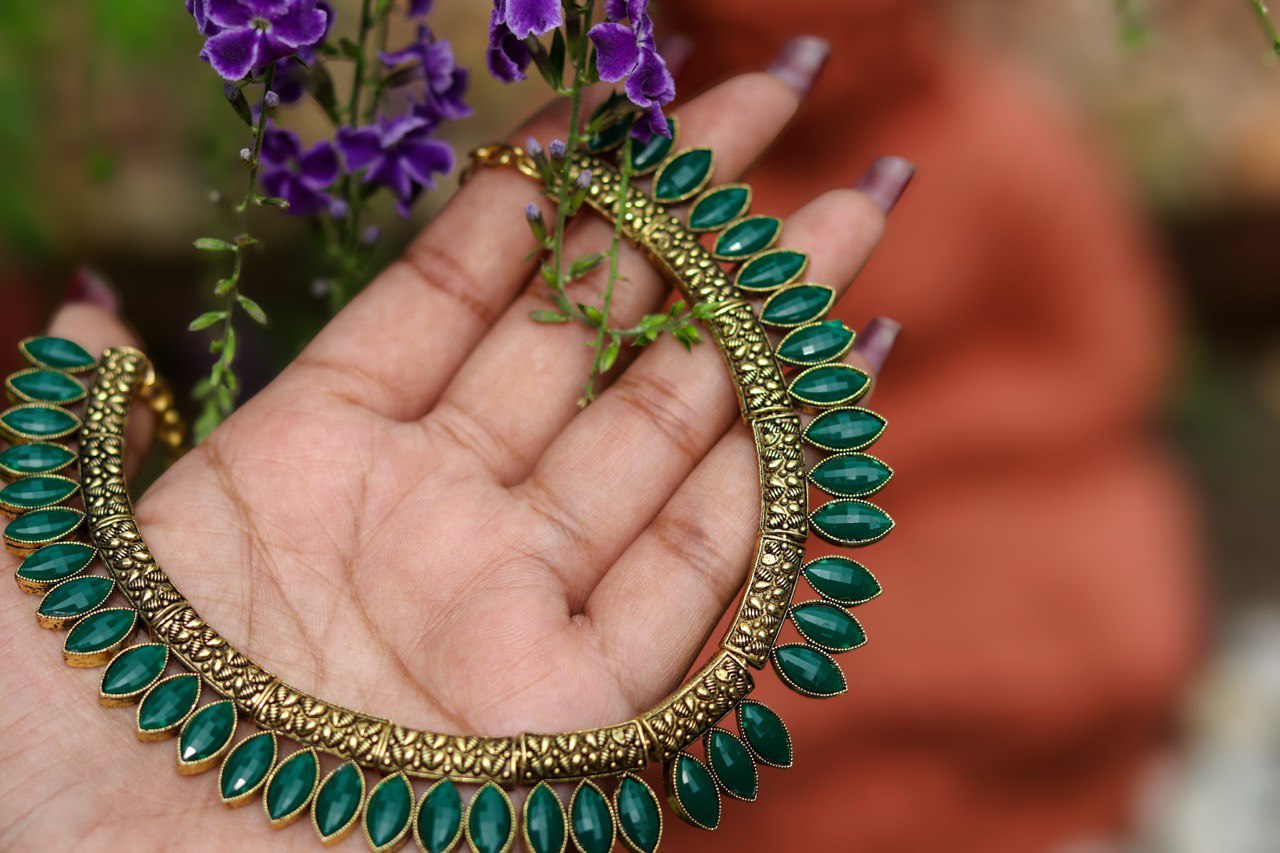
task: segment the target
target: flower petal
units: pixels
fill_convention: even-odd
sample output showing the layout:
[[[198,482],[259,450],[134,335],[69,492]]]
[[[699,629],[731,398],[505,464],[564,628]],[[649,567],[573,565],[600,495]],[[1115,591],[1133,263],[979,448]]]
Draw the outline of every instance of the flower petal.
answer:
[[[409,4],[408,13],[409,17],[420,17],[425,16],[430,13],[433,4],[433,0],[410,0]]]
[[[486,54],[486,62],[491,75],[502,82],[510,83],[523,80],[527,77],[524,72],[531,60],[531,56],[526,45],[511,32],[502,21],[502,9],[496,6],[491,16],[489,42]]]
[[[290,49],[285,55],[301,47],[314,45],[324,37],[327,29],[328,17],[325,12],[315,6],[314,0],[305,2],[290,6],[286,12],[273,20],[270,29],[270,37]]]
[[[265,164],[280,165],[287,164],[301,156],[302,150],[300,141],[296,133],[271,125],[264,133],[261,151],[261,159]]]
[[[348,172],[357,172],[367,167],[383,155],[377,132],[374,128],[356,128],[344,127],[338,130],[336,140],[338,149],[342,155]]]
[[[240,0],[205,0],[194,3],[198,7],[203,6],[203,18],[219,27],[227,27],[236,28],[246,26],[253,17],[253,10],[249,8]],[[198,25],[201,15],[196,15]]]
[[[563,22],[563,18],[561,0],[506,0],[506,13],[504,22],[516,37],[522,40],[531,35],[541,35],[560,26]]]
[[[243,79],[259,62],[262,38],[261,33],[249,26],[236,29],[227,29],[210,38],[202,50],[200,56],[211,65],[216,72],[226,80],[235,81]]]
[[[597,51],[597,68],[601,79],[608,82],[616,82],[631,73],[641,58],[634,31],[626,25],[615,23],[600,23],[590,29],[589,36]]]
[[[625,87],[627,97],[638,106],[646,109],[654,105],[663,105],[674,99],[675,93],[674,80],[661,57],[654,51],[643,51],[636,69],[627,80]]]
[[[623,21],[627,16],[627,0],[605,0],[604,9],[606,18],[610,21]]]
[[[431,139],[404,143],[401,147],[402,164],[406,172],[417,183],[428,188],[435,187],[435,176],[449,173],[454,168],[455,158],[453,148],[443,141]]]
[[[298,172],[299,181],[309,187],[317,190],[329,187],[337,180],[340,172],[340,165],[337,153],[333,145],[325,140],[316,144],[301,157]]]

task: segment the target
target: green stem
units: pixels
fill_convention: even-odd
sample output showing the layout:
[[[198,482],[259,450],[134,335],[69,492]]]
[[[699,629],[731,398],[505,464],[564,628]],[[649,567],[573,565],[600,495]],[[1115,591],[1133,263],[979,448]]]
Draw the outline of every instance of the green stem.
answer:
[[[583,391],[582,402],[588,404],[595,399],[595,385],[603,370],[603,364],[608,348],[606,341],[613,337],[609,325],[614,290],[619,277],[619,265],[623,231],[624,212],[626,207],[632,174],[632,139],[628,132],[618,157],[620,178],[618,196],[618,208],[615,212],[614,230],[609,253],[608,273],[603,293],[601,309],[602,319],[598,328],[593,363]]]
[[[1250,0],[1264,33],[1271,43],[1274,51],[1280,55],[1280,32],[1271,18],[1268,9],[1264,0]]]

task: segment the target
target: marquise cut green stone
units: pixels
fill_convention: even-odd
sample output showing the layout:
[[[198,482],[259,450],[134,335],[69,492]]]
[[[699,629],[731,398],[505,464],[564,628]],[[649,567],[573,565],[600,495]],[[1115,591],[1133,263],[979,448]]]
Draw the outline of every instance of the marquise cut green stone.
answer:
[[[754,761],[744,745],[734,736],[728,732],[713,728],[708,733],[706,739],[706,752],[716,780],[720,783],[721,788],[734,797],[742,800],[753,801],[758,794],[758,777]]]
[[[456,845],[461,830],[462,814],[462,802],[455,785],[449,779],[444,779],[431,787],[425,795],[419,808],[416,824],[416,835],[421,848],[429,853],[446,853]]]
[[[152,685],[162,674],[168,661],[168,648],[159,642],[134,646],[121,652],[113,659],[104,672],[100,692],[106,697],[121,697],[134,695]]]
[[[94,547],[81,543],[69,543],[52,544],[41,548],[24,558],[17,571],[18,578],[42,584],[50,583],[66,579],[84,570],[95,559],[96,553]]]
[[[655,199],[664,203],[676,202],[692,196],[702,189],[710,179],[713,165],[713,154],[710,148],[693,148],[680,153],[661,167],[655,179],[653,193]]]
[[[843,693],[847,688],[844,676],[838,664],[823,651],[805,645],[793,644],[776,647],[772,654],[774,665],[783,681],[793,689],[806,695],[825,698]]]
[[[315,825],[322,840],[326,841],[352,823],[361,807],[364,793],[363,773],[356,763],[349,761],[336,768],[323,782],[316,796],[313,806]]]
[[[530,853],[560,853],[565,846],[567,828],[564,812],[554,791],[544,784],[539,784],[531,792],[525,806],[525,834],[531,849]]]
[[[632,142],[632,169],[635,174],[644,174],[656,168],[667,155],[674,144],[677,133],[676,121],[668,117],[667,124],[670,135],[665,137],[654,132],[645,143]]]
[[[514,821],[509,801],[502,791],[492,783],[488,783],[480,789],[471,802],[467,817],[467,835],[472,846],[480,853],[498,853],[508,848],[512,841],[514,830]]]
[[[762,323],[779,328],[792,328],[814,321],[825,315],[835,300],[835,293],[833,289],[824,285],[810,284],[797,284],[782,289],[771,295],[762,308],[760,318]]]
[[[62,438],[80,426],[80,420],[64,409],[38,404],[24,404],[9,409],[0,416],[0,423],[8,433],[22,441],[52,439]]]
[[[771,246],[778,238],[781,228],[781,221],[773,217],[763,216],[752,216],[738,222],[727,229],[716,240],[714,253],[718,257],[728,260],[739,260],[744,259]]]
[[[624,141],[632,122],[628,119],[616,122],[590,138],[587,142],[587,149],[593,153],[601,153],[617,147]]]
[[[710,190],[703,195],[693,204],[688,217],[688,224],[690,228],[701,231],[721,228],[745,214],[751,199],[751,191],[744,185],[731,185]]]
[[[80,400],[85,396],[85,388],[81,383],[64,373],[47,370],[33,370],[19,373],[10,377],[9,383],[13,391],[22,399],[33,402],[45,402],[55,404],[65,404]]]
[[[620,834],[629,844],[631,848],[647,853],[654,853],[660,841],[662,824],[660,809],[655,795],[648,785],[636,777],[628,775],[622,779],[617,790],[615,800]]]
[[[675,763],[671,776],[674,783],[673,796],[680,807],[676,812],[686,821],[699,828],[715,829],[720,821],[721,811],[720,797],[712,777],[702,763],[688,754],[682,753],[674,758]]]
[[[189,715],[198,701],[200,692],[200,678],[193,674],[183,674],[158,682],[144,697],[138,710],[138,728],[143,732],[156,733],[165,731],[175,727]]]
[[[33,476],[12,482],[0,490],[0,506],[11,511],[25,511],[53,506],[71,497],[77,490],[78,484],[66,478],[58,476]]]
[[[573,837],[576,845],[584,853],[608,853],[613,847],[616,831],[612,814],[608,802],[597,788],[587,783],[580,783],[571,801],[570,816]]]
[[[869,384],[869,377],[863,371],[844,364],[830,364],[807,369],[797,376],[790,388],[791,397],[804,404],[822,407],[833,406],[853,401],[865,391]]]
[[[220,774],[219,785],[222,799],[231,800],[250,794],[260,786],[271,772],[276,753],[275,740],[270,732],[261,732],[243,740],[225,758]]]
[[[28,443],[13,446],[0,453],[0,474],[9,477],[19,477],[54,473],[65,468],[75,460],[75,455],[65,447],[57,444],[43,443]]]
[[[886,535],[893,528],[893,521],[884,511],[869,503],[858,500],[841,500],[827,503],[812,514],[811,519],[819,534],[835,544],[858,545],[874,541]]]
[[[205,706],[197,711],[184,726],[179,737],[178,751],[180,760],[187,763],[202,761],[215,755],[233,739],[238,720],[234,703],[230,700],[222,700]]]
[[[89,369],[96,364],[96,359],[82,347],[69,340],[53,337],[37,337],[22,342],[21,349],[25,357],[35,366],[75,372]]]
[[[832,409],[816,417],[805,429],[804,436],[809,443],[819,448],[835,452],[860,450],[872,444],[883,432],[886,426],[885,420],[874,412],[854,407]]]
[[[137,614],[130,608],[111,608],[91,614],[72,627],[67,636],[64,647],[67,652],[75,654],[90,654],[107,649],[128,637],[136,624]]]
[[[804,272],[808,263],[808,258],[805,254],[789,250],[775,250],[752,259],[742,266],[737,275],[736,282],[739,287],[747,291],[762,292],[781,287],[792,282]]]
[[[811,470],[809,475],[812,483],[824,491],[835,496],[858,497],[870,495],[881,489],[893,475],[892,470],[879,459],[863,453],[851,453],[831,456],[823,460]]]
[[[33,545],[58,539],[69,534],[78,528],[84,519],[82,512],[62,507],[57,507],[27,513],[15,519],[5,527],[4,538],[20,545]]]
[[[87,576],[66,581],[56,586],[45,595],[38,609],[40,615],[57,619],[64,619],[78,617],[95,609],[104,603],[114,590],[114,581],[109,578],[98,576]]]
[[[364,821],[368,839],[375,850],[385,849],[402,837],[407,830],[411,818],[414,797],[412,788],[405,775],[397,774],[385,778],[375,786],[366,805]]]
[[[318,782],[318,763],[315,753],[309,750],[301,750],[292,754],[278,765],[267,787],[265,798],[267,814],[272,821],[283,821],[298,812],[308,804]]]
[[[855,334],[840,321],[829,320],[798,328],[789,333],[778,344],[777,355],[783,361],[802,366],[817,365],[843,356],[851,347]]]
[[[790,736],[780,717],[768,707],[758,702],[747,700],[740,705],[738,711],[739,728],[746,742],[754,753],[763,763],[778,767],[790,767],[793,762],[793,754]]]
[[[866,636],[861,626],[854,617],[841,607],[823,602],[811,602],[796,606],[792,611],[791,617],[801,635],[810,642],[826,650],[838,652],[851,650],[865,644]]]
[[[853,560],[840,556],[827,556],[815,560],[806,565],[803,571],[810,585],[823,597],[838,603],[851,606],[865,602],[879,595],[881,591],[880,584],[865,567]]]

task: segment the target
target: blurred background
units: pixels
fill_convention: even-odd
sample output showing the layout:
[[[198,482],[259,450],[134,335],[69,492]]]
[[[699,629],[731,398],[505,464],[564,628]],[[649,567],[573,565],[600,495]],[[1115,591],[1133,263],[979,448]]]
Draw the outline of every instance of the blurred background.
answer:
[[[835,813],[805,815],[822,850],[1280,851],[1280,67],[1248,0],[795,0],[785,21],[761,3],[674,3],[659,27],[690,35],[698,45],[682,84],[694,91],[731,71],[759,67],[790,35],[816,31],[834,42],[835,58],[800,122],[830,172],[806,161],[797,139],[784,139],[758,175],[765,212],[786,212],[809,194],[853,180],[877,153],[903,154],[921,168],[851,317],[889,312],[908,330],[886,375],[882,408],[904,426],[897,466],[906,496],[888,504],[901,521],[912,518],[912,491],[938,493],[925,477],[911,481],[910,465],[967,476],[948,456],[918,449],[957,440],[952,455],[987,464],[964,507],[984,507],[983,482],[1000,494],[986,505],[1009,522],[1003,501],[1063,503],[1028,529],[1054,531],[1025,547],[1061,564],[1084,602],[1115,601],[1132,632],[1090,638],[1088,618],[1056,633],[1063,647],[1102,650],[1063,659],[1086,668],[1160,635],[1160,650],[1128,663],[1152,677],[1143,697],[1100,702],[1089,713],[1064,709],[1065,701],[1034,675],[1058,682],[1053,665],[1016,657],[1025,635],[1007,619],[1010,632],[965,649],[991,656],[972,674],[955,650],[922,638],[908,614],[895,623],[895,569],[880,573],[889,594],[867,611],[873,646],[859,684],[895,698],[846,718],[803,719],[794,728],[803,761],[805,726],[833,735],[864,720],[878,747],[914,737],[910,763],[877,755],[863,767],[876,787],[827,788]],[[178,0],[82,0],[73,4],[0,3],[0,368],[11,370],[15,341],[40,329],[80,266],[102,273],[122,296],[123,312],[177,385],[187,386],[206,371],[205,343],[184,329],[199,312],[219,271],[190,247],[203,234],[226,234],[227,213],[210,195],[238,184],[244,126],[227,109],[218,80],[195,56],[201,44]],[[269,311],[268,333],[245,327],[242,372],[251,389],[268,380],[326,319],[313,238],[303,223],[266,211],[255,226],[269,249],[251,258],[243,288]],[[1125,514],[1152,503],[1128,481],[1091,478],[1117,507],[1118,530],[1094,528],[1064,497],[1056,474],[1027,467],[1051,459],[1057,472],[1096,442],[1068,414],[1116,397],[1113,421],[1098,421],[1158,459],[1159,512],[1127,528]],[[1015,564],[980,540],[940,563],[902,545],[885,562],[903,561],[900,608],[926,612],[937,579],[966,574],[966,560],[993,569],[944,595],[971,597],[976,623],[988,613],[1014,612],[1040,628],[1059,617],[1047,603],[1068,587],[1007,586],[1000,577],[1036,575],[1039,558]],[[470,100],[477,117],[449,126],[460,151],[507,132],[545,89],[538,83],[506,88],[475,72]],[[975,338],[946,323],[972,309],[993,329],[1071,330],[1071,344],[996,353],[986,362],[974,355]],[[483,55],[487,10],[473,0],[439,0],[432,23],[474,67]],[[988,759],[1006,750],[1028,760],[990,773],[997,785],[957,759],[927,715],[931,692],[964,698],[939,702],[974,721],[947,734]],[[1025,459],[954,437],[943,420],[970,407],[1016,427],[1005,449],[1024,442]],[[401,224],[388,209],[382,239],[388,258],[439,204],[453,184],[434,193],[417,220]],[[1028,398],[1022,386],[997,379],[1014,351],[1027,355],[1047,382]],[[1123,770],[1087,765],[1059,774],[1067,752],[1131,750]],[[305,139],[328,132],[319,114],[302,105],[289,122]],[[925,533],[942,536],[957,506],[915,512]],[[1046,782],[1039,796],[1055,806],[1023,808],[1011,791],[1028,779]],[[947,677],[902,686],[878,672],[930,673],[947,657]],[[947,365],[966,364],[977,374],[946,373],[946,406],[926,382]],[[1054,425],[1010,418],[1000,405],[1041,409]],[[1142,730],[1119,747],[1089,726]],[[1035,826],[1007,834],[990,828],[1021,813]],[[748,835],[725,835],[718,849],[751,849]],[[948,270],[922,270],[920,256],[937,253]],[[1042,225],[1011,228],[1023,207]],[[1002,709],[1005,688],[1032,693]],[[999,552],[1004,528],[981,534]],[[1033,311],[1024,294],[1051,291]],[[708,841],[675,835],[689,850]]]

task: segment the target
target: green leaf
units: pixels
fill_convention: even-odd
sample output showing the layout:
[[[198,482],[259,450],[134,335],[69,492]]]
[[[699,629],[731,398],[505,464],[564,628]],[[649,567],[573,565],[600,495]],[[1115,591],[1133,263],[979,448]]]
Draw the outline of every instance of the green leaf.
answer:
[[[266,325],[268,321],[266,313],[255,301],[244,295],[237,294],[237,300],[240,305],[253,320],[261,325]]]
[[[236,113],[246,125],[252,128],[254,125],[254,119],[252,111],[244,94],[241,89],[237,89],[227,96],[229,102]]]
[[[381,88],[386,89],[396,88],[407,85],[416,79],[420,66],[411,64],[400,67],[384,77],[382,79],[379,84]]]
[[[233,252],[237,251],[237,245],[220,239],[208,237],[203,237],[195,240],[193,244],[196,249],[204,251],[227,252]]]
[[[616,362],[620,350],[621,342],[619,337],[613,336],[605,350],[601,355],[598,363],[600,373],[606,372],[612,368]]]
[[[540,268],[540,273],[545,281],[553,288],[558,288],[559,284],[558,275],[554,267],[547,263],[543,263]]]
[[[223,354],[223,361],[229,365],[234,360],[237,343],[237,338],[234,327],[227,327],[226,344]]]
[[[599,328],[604,321],[603,315],[598,308],[580,303],[578,303],[578,307],[585,317],[589,324],[594,328]]]
[[[214,288],[214,294],[217,296],[225,296],[236,284],[236,280],[233,278],[226,278],[218,281]]]
[[[339,49],[342,54],[351,59],[356,60],[360,59],[362,55],[359,45],[349,37],[341,37],[338,42]]]
[[[549,59],[550,70],[554,77],[557,89],[563,84],[566,55],[566,43],[562,29],[556,29],[552,38]]]
[[[569,270],[569,280],[575,280],[581,278],[597,267],[605,260],[605,256],[597,251],[593,253],[580,257],[573,262]]]
[[[309,68],[309,83],[308,88],[313,98],[334,124],[342,124],[333,81],[324,63],[317,60]]]
[[[560,324],[568,322],[571,319],[566,315],[558,311],[548,310],[535,310],[530,312],[530,318],[535,322],[546,324]]]
[[[190,331],[200,331],[209,327],[220,321],[224,320],[227,316],[227,311],[210,311],[202,314],[190,323],[188,327]]]
[[[723,303],[718,301],[713,301],[709,302],[702,302],[694,305],[690,315],[697,320],[708,320],[712,318],[717,310],[721,307]]]
[[[269,206],[284,210],[289,207],[289,203],[286,199],[276,197],[254,196],[254,202],[260,206]]]

